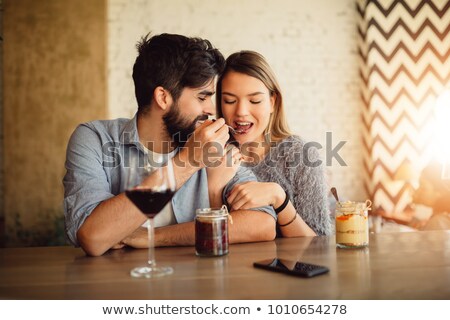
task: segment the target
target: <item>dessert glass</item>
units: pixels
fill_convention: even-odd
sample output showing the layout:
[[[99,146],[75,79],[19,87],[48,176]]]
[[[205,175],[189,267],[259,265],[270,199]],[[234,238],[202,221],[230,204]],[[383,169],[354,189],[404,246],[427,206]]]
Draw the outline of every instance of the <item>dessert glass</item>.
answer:
[[[336,217],[336,243],[338,248],[360,248],[368,246],[369,242],[369,235],[368,212],[371,208],[371,201],[367,200],[366,202],[354,202],[350,201],[344,202],[338,202],[336,205],[336,209],[335,213]]]

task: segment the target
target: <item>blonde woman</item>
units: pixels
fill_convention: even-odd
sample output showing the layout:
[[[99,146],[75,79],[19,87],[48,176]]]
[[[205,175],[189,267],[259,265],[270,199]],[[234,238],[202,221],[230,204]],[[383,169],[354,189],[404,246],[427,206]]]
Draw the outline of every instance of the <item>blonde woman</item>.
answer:
[[[233,211],[235,210],[271,205],[277,213],[277,234],[286,237],[325,235],[331,234],[331,223],[327,200],[327,189],[323,168],[316,148],[310,148],[300,137],[291,134],[286,122],[281,91],[273,72],[263,56],[253,51],[240,51],[228,57],[224,72],[218,80],[217,89],[217,109],[218,117],[223,117],[228,125],[234,129],[233,137],[240,145],[242,165],[249,166],[260,182],[249,182],[240,184],[226,192],[226,201]],[[222,168],[222,177],[233,168],[222,167],[208,172],[208,180],[217,181]],[[210,192],[220,194],[210,183]]]

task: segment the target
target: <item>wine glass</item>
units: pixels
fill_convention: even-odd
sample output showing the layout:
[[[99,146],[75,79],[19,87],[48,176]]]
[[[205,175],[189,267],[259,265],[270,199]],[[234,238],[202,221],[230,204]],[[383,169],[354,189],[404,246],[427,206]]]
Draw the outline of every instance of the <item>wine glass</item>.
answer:
[[[167,275],[173,273],[173,269],[170,267],[157,266],[155,259],[154,246],[154,227],[153,219],[166,205],[172,198],[175,192],[175,180],[173,168],[171,159],[167,163],[158,167],[150,166],[148,162],[144,164],[140,163],[139,159],[132,159],[129,171],[125,194],[133,203],[148,219],[147,227],[148,231],[148,265],[132,269],[130,273],[132,277],[141,278],[152,278]]]

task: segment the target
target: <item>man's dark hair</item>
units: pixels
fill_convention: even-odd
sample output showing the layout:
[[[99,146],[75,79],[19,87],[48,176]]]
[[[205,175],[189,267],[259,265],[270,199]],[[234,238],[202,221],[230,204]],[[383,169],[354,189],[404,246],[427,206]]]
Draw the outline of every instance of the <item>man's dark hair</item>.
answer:
[[[197,88],[207,84],[212,78],[222,72],[225,64],[223,55],[216,49],[212,45],[209,41],[198,38],[189,38],[181,35],[169,34],[165,33],[151,37],[149,33],[137,44],[138,54],[133,69],[133,78],[135,86],[135,93],[138,105],[138,113],[142,113],[147,110],[151,103],[153,94],[156,87],[161,86],[170,92],[175,103],[180,96],[184,87]]]

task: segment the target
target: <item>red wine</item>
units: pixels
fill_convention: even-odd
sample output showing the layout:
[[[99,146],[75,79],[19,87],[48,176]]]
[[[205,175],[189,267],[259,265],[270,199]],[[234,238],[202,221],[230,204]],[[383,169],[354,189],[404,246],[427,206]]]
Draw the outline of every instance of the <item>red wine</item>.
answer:
[[[169,201],[170,201],[174,194],[174,192],[170,190],[160,192],[149,189],[135,188],[137,189],[126,190],[126,195],[140,210],[144,214],[149,218],[152,218],[160,212]]]

